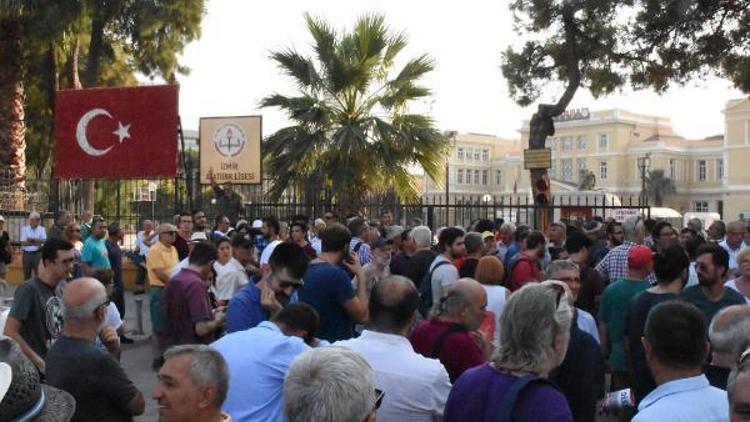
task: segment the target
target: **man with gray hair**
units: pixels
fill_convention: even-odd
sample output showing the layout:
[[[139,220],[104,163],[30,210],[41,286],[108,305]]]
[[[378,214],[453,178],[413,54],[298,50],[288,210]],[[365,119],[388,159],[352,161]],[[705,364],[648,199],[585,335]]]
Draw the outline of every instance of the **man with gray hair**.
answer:
[[[159,422],[184,422],[188,421],[223,422],[228,422],[232,419],[220,409],[227,395],[229,380],[229,373],[227,363],[219,352],[206,345],[182,345],[170,348],[164,353],[165,361],[159,372],[157,385],[153,388],[152,397],[159,403]]]
[[[360,355],[344,347],[334,346],[314,349],[305,352],[295,359],[284,379],[284,414],[288,422],[324,421],[329,422],[375,422],[375,412],[383,399],[384,393],[374,389],[372,368]]]
[[[425,226],[417,226],[410,230],[408,237],[414,244],[415,250],[403,275],[412,280],[415,286],[419,287],[420,284],[436,256],[435,252],[432,251],[432,233],[429,227]]]
[[[452,383],[466,370],[486,362],[493,350],[493,346],[486,336],[477,331],[482,323],[487,304],[487,294],[482,285],[473,279],[464,278],[459,280],[450,287],[442,298],[436,300],[431,319],[423,321],[411,334],[410,339],[415,351],[429,358],[438,359],[442,362],[449,374]]]
[[[20,242],[23,253],[22,257],[22,261],[24,276],[24,280],[30,279],[32,274],[36,275],[41,255],[41,246],[47,238],[46,230],[41,224],[41,215],[37,212],[31,212],[28,218],[29,224],[21,228],[20,237]]]
[[[746,349],[741,355],[736,366],[730,373],[727,384],[727,391],[729,402],[729,413],[732,422],[737,421],[748,420],[748,409],[750,409],[750,349]]]
[[[105,288],[98,280],[91,278],[79,278],[68,284],[63,294],[64,322],[62,334],[49,350],[46,360],[47,376],[47,384],[68,392],[76,399],[76,408],[74,420],[119,421],[130,421],[132,417],[143,413],[145,406],[144,398],[112,355],[120,345],[116,331],[111,326],[103,326],[109,301]],[[94,342],[97,335],[101,338],[110,354],[103,352],[95,347]]]
[[[704,366],[704,372],[712,386],[726,390],[727,386],[727,379],[731,370],[735,365],[740,355],[750,343],[750,307],[743,305],[732,305],[721,310],[713,319],[710,324],[708,333],[711,346],[711,363]]]
[[[581,290],[582,285],[579,266],[575,263],[569,260],[554,260],[548,267],[546,271],[546,278],[549,280],[558,280],[564,282],[570,290],[575,303]],[[592,336],[597,343],[600,343],[600,339],[597,324],[593,316],[585,310],[575,307],[574,310],[574,318],[579,329]]]
[[[513,242],[516,229],[516,227],[513,223],[509,222],[504,222],[499,230],[500,238],[497,244],[497,257],[504,263],[508,250],[510,246]]]
[[[613,282],[619,279],[627,279],[629,274],[628,261],[628,255],[631,248],[644,243],[646,232],[642,216],[630,216],[622,223],[622,227],[624,234],[624,242],[610,251],[599,263],[596,268],[603,278]],[[652,285],[656,284],[656,278],[652,271],[647,275],[646,280]]]
[[[735,221],[728,224],[725,239],[718,244],[729,254],[729,269],[730,278],[738,277],[740,275],[738,264],[736,258],[737,254],[747,246],[743,242],[746,232],[746,223],[743,221]]]

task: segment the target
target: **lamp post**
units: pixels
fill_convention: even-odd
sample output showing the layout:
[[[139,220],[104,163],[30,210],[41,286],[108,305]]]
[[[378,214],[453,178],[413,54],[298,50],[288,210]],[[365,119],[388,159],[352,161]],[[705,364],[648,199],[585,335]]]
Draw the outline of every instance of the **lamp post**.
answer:
[[[445,209],[446,215],[445,226],[449,225],[449,210],[450,212],[449,203],[449,164],[450,160],[453,155],[456,144],[457,131],[446,131],[445,134],[446,137],[450,138],[452,143],[449,155],[446,159],[445,176]]]
[[[650,167],[651,162],[650,157],[651,153],[649,151],[645,156],[637,158],[638,167],[640,171],[641,175],[642,184],[641,195],[641,204],[645,204],[647,196],[646,191],[646,174]]]

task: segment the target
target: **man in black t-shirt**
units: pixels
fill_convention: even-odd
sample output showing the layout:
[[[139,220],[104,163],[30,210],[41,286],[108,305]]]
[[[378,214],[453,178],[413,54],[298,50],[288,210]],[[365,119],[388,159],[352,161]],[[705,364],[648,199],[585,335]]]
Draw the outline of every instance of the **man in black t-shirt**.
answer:
[[[104,286],[94,278],[79,278],[67,285],[63,296],[65,325],[61,336],[51,347],[47,356],[47,384],[70,393],[76,399],[76,410],[73,420],[90,421],[132,421],[133,416],[143,413],[146,405],[142,395],[137,389],[116,360],[114,356],[119,348],[119,342],[117,334],[113,327],[107,326],[101,328],[106,316],[109,301]],[[98,334],[109,353],[105,353],[94,346],[94,340]]]
[[[15,291],[13,304],[5,325],[4,334],[17,342],[25,354],[43,374],[45,370],[44,359],[47,353],[49,345],[55,340],[61,330],[62,316],[60,299],[56,294],[56,288],[59,282],[67,278],[73,268],[74,256],[74,246],[69,242],[59,239],[48,239],[41,248],[42,262],[38,275],[28,280]]]
[[[431,250],[432,242],[432,231],[426,226],[417,226],[411,230],[409,236],[415,246],[415,254],[409,259],[409,264],[403,275],[412,280],[417,288],[428,271],[430,265],[436,257],[436,253]]]

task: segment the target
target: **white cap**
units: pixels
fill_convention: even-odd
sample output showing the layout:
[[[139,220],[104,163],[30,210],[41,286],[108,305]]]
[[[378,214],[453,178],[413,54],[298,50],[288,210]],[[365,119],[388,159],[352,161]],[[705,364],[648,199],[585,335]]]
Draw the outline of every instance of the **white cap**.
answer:
[[[262,228],[263,224],[262,220],[258,219],[255,219],[252,224],[252,228]]]

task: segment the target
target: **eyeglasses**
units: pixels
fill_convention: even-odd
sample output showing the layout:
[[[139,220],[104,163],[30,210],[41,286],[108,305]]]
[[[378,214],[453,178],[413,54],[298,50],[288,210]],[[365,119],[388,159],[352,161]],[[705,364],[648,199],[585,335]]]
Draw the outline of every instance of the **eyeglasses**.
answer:
[[[558,277],[557,280],[562,281],[566,283],[570,283],[575,282],[580,283],[581,281],[582,280],[578,277]]]
[[[750,348],[748,348],[741,354],[737,362],[737,365],[738,367],[749,361],[748,357],[750,357]]]
[[[375,389],[375,400],[374,409],[377,410],[381,405],[385,395],[385,392],[381,390],[377,389]]]
[[[178,233],[175,231],[167,231],[169,232],[166,232],[164,233],[174,236]]]

